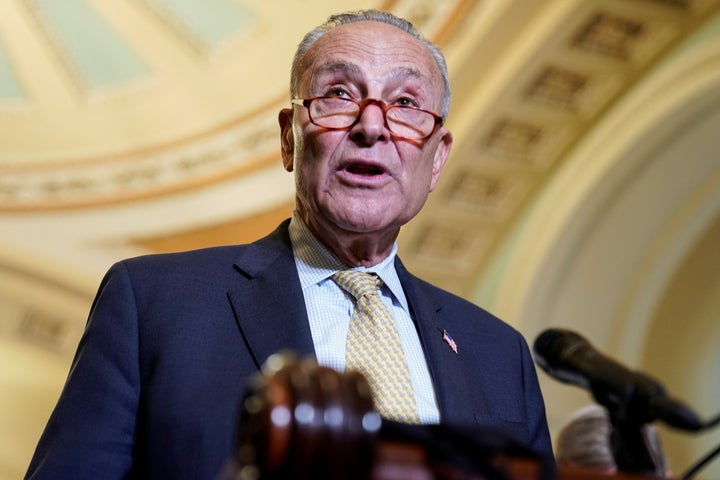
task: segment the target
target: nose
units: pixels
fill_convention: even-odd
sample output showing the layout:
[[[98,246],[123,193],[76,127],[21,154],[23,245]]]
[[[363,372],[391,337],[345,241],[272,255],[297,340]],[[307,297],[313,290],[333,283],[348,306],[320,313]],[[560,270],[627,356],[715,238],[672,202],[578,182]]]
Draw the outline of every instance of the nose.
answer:
[[[356,123],[351,130],[351,138],[360,143],[371,144],[379,141],[383,141],[390,138],[390,134],[385,121],[384,105],[381,100],[373,99],[367,99],[364,103],[358,119]]]

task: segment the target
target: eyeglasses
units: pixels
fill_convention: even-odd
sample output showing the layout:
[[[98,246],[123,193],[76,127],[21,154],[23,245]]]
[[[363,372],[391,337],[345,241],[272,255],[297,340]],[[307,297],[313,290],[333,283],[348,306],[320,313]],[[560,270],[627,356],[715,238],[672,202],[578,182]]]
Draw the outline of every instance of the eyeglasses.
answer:
[[[292,104],[301,105],[307,108],[310,121],[315,125],[331,130],[338,130],[349,129],[357,123],[364,110],[368,105],[375,104],[380,107],[384,115],[385,125],[395,138],[410,140],[422,140],[431,136],[444,121],[443,117],[429,111],[410,106],[388,105],[381,100],[369,98],[361,101],[337,97],[314,97],[307,99],[295,98],[291,100]]]

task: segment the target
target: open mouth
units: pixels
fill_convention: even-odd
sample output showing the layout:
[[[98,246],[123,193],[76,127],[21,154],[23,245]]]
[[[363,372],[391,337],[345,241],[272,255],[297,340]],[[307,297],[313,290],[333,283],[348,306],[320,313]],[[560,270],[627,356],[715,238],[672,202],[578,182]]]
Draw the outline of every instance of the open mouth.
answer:
[[[384,170],[379,167],[371,165],[362,165],[355,164],[347,166],[345,170],[352,174],[366,176],[373,176],[385,174]]]
[[[369,177],[378,177],[387,174],[387,170],[383,167],[382,163],[374,161],[355,159],[353,160],[348,160],[341,166],[342,170],[355,176]]]

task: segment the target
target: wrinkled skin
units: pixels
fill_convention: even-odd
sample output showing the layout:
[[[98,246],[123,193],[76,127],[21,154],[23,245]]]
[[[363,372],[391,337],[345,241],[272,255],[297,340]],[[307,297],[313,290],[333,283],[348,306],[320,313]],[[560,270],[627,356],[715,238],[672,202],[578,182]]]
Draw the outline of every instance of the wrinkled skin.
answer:
[[[452,145],[452,134],[442,126],[428,139],[415,141],[393,138],[385,124],[382,109],[377,105],[369,105],[362,114],[358,123],[348,130],[327,130],[311,124],[306,107],[298,106],[282,110],[279,115],[283,163],[285,168],[296,175],[296,207],[301,217],[318,239],[349,266],[377,264],[389,254],[402,226],[420,211],[428,195],[435,187]],[[441,111],[443,85],[439,68],[425,46],[400,29],[384,23],[365,21],[335,27],[318,40],[305,54],[298,92],[302,98],[335,95],[360,100],[366,98],[380,99],[389,105],[412,105],[435,112]]]

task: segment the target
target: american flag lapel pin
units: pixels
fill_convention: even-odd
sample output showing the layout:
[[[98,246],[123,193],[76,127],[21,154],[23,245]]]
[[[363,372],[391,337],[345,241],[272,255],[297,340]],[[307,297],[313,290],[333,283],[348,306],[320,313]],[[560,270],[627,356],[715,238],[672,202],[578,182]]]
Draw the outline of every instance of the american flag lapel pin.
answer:
[[[448,344],[452,351],[456,354],[458,354],[457,344],[451,336],[447,331],[443,329],[443,334],[442,339]]]

